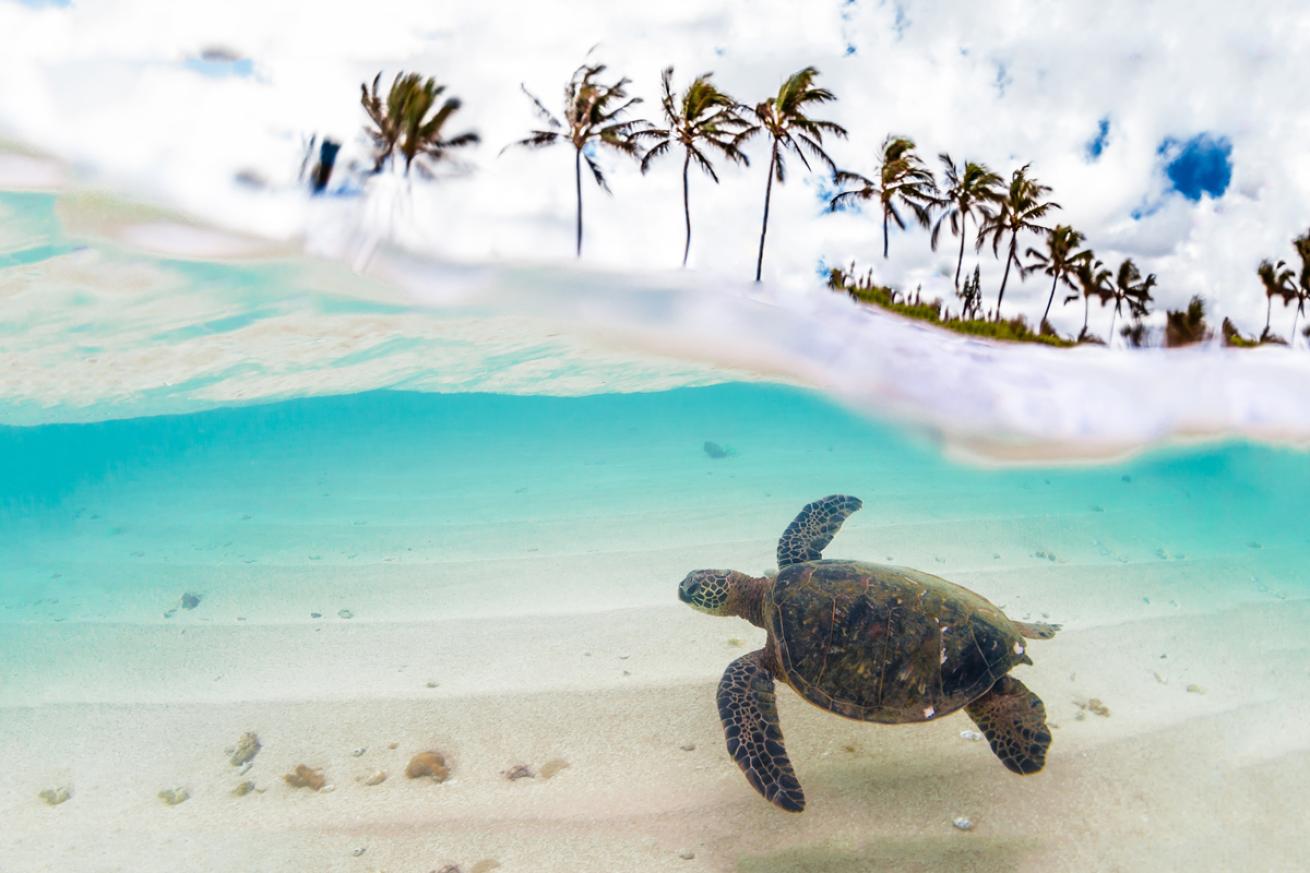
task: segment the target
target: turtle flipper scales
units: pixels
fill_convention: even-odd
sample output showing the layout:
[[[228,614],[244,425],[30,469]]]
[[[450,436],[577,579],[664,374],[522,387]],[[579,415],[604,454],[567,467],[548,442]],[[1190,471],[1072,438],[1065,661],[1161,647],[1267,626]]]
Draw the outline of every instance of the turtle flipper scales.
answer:
[[[778,543],[777,556],[779,568],[793,564],[816,560],[822,558],[822,551],[831,541],[847,518],[862,507],[862,501],[855,497],[844,495],[830,495],[806,505],[786,529]]]
[[[733,661],[727,668],[719,685],[717,701],[729,752],[740,767],[751,785],[767,799],[784,810],[798,812],[804,809],[805,799],[786,752],[775,702],[773,675],[768,666],[767,651],[758,650]]]
[[[1009,676],[1004,676],[986,693],[968,705],[965,710],[987,739],[991,748],[1004,765],[1013,772],[1026,775],[1040,771],[1044,765],[1046,754],[1051,742],[1051,735],[1046,723],[1044,705],[1038,697],[1019,681]]]

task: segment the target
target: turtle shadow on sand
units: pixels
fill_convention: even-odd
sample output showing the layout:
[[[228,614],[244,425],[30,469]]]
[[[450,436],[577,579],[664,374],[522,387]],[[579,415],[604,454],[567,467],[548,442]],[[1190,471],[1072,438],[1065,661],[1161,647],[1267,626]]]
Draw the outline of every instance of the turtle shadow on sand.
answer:
[[[770,853],[742,856],[734,868],[740,873],[867,873],[874,870],[896,871],[900,873],[936,873],[940,871],[970,871],[974,873],[1010,873],[1019,869],[1029,847],[1024,841],[978,835],[943,834],[916,838],[897,837],[873,840],[857,847],[845,842],[820,842]]]

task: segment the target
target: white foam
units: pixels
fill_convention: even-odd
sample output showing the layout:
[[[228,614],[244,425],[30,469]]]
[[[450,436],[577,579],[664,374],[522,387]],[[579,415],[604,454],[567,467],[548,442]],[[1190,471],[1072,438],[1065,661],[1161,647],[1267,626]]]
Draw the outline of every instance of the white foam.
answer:
[[[783,379],[820,389],[866,412],[899,416],[932,428],[963,449],[999,457],[1085,457],[1120,453],[1169,439],[1234,436],[1293,442],[1310,442],[1310,356],[1303,350],[1275,347],[1233,350],[1214,343],[1184,349],[1118,350],[1092,346],[1067,349],[989,341],[955,334],[855,303],[824,288],[788,289],[726,284],[685,274],[638,277],[545,267],[490,270],[467,282],[467,296],[554,320],[560,327],[635,349]],[[451,275],[438,267],[393,259],[378,270],[436,307],[453,303]]]

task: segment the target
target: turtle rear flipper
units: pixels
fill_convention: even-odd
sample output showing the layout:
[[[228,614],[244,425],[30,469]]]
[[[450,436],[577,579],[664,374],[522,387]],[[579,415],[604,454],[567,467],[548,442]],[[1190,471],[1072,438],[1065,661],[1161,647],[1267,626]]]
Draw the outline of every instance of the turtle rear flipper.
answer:
[[[767,799],[784,810],[798,812],[804,809],[805,799],[786,752],[776,707],[773,676],[767,665],[767,652],[760,649],[733,661],[725,671],[718,689],[718,708],[724,728],[728,751],[736,761],[752,786]]]
[[[844,495],[831,495],[806,505],[786,529],[777,546],[777,558],[779,568],[802,562],[818,560],[822,557],[822,552],[840,529],[846,518],[862,507],[862,501],[855,497]]]
[[[965,710],[987,739],[992,750],[1006,767],[1016,773],[1029,774],[1041,771],[1052,736],[1046,724],[1044,705],[1040,699],[1016,679],[1005,675],[986,693],[968,705]]]

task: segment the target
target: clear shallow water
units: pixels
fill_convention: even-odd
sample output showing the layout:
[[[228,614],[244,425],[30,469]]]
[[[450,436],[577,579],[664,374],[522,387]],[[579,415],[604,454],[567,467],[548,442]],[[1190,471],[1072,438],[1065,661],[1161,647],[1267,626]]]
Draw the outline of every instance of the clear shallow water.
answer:
[[[1239,443],[1174,449],[1113,466],[988,468],[953,463],[928,441],[850,413],[805,391],[769,386],[727,385],[650,394],[557,398],[381,392],[94,424],[0,429],[0,559],[7,570],[0,598],[7,620],[153,620],[180,592],[170,575],[189,580],[199,557],[213,574],[196,583],[215,595],[229,585],[228,572],[270,593],[287,584],[287,597],[309,596],[300,572],[318,566],[353,573],[394,563],[416,566],[529,557],[539,551],[584,555],[623,552],[665,537],[704,563],[738,558],[754,570],[768,564],[777,530],[803,502],[829,492],[854,492],[867,502],[858,522],[863,551],[845,543],[843,553],[985,578],[1006,575],[1037,591],[1048,576],[1095,566],[1196,579],[1198,593],[1217,580],[1234,593],[1306,595],[1303,565],[1310,534],[1295,522],[1310,490],[1310,459],[1300,452]],[[585,589],[585,609],[664,603],[676,577],[637,574],[616,591]],[[437,573],[431,581],[432,602],[457,611],[460,582]],[[285,608],[245,616],[256,623],[301,620],[305,614],[289,601]],[[702,447],[709,440],[730,450],[728,458],[712,459]],[[584,608],[584,601],[564,595],[554,609]],[[389,602],[387,612],[413,607]]]

